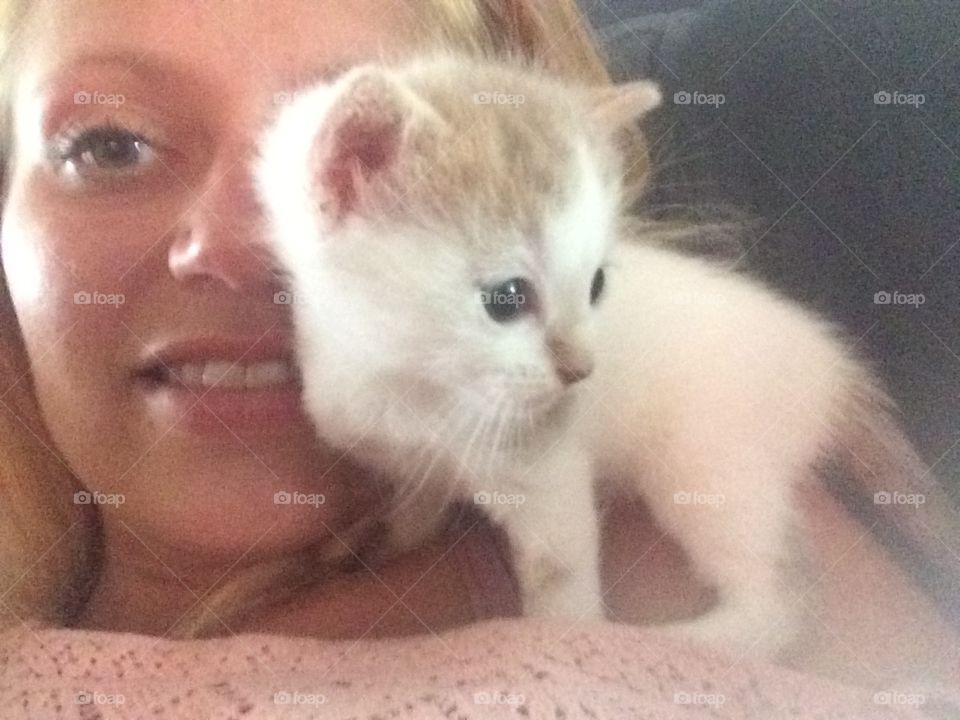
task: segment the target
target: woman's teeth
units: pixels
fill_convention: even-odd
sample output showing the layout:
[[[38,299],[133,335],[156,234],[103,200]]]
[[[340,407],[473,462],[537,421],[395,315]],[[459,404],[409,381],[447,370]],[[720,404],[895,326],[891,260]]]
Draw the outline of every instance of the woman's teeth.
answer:
[[[190,363],[172,367],[169,372],[170,379],[189,386],[247,389],[261,388],[289,383],[295,378],[295,372],[289,362],[282,360],[273,360],[264,362],[245,364],[227,361],[213,361],[205,363]]]

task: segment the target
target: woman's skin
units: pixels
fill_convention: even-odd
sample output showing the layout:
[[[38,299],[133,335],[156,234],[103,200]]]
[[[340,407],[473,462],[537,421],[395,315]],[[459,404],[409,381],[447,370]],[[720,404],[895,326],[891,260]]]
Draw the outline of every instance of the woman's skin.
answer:
[[[268,332],[290,340],[290,307],[273,302],[280,286],[262,249],[248,163],[258,130],[294,84],[322,73],[324,68],[374,57],[381,47],[400,51],[417,42],[417,20],[394,0],[275,0],[268,5],[221,0],[132,3],[127,0],[43,0],[35,4],[15,99],[15,152],[9,196],[3,211],[2,260],[32,366],[37,394],[58,452],[89,490],[124,495],[124,504],[101,506],[106,542],[105,571],[81,620],[82,627],[162,634],[225,573],[323,540],[370,506],[369,484],[341,455],[319,445],[304,416],[234,432],[196,434],[156,407],[132,376],[147,348],[171,339],[208,336],[256,339]],[[880,684],[915,670],[947,680],[960,669],[953,649],[960,644],[866,533],[815,487],[801,498],[814,545],[815,590],[802,599],[812,610],[808,646],[797,666],[852,681]],[[363,571],[312,589],[296,600],[263,608],[231,631],[270,631],[331,637],[354,637],[436,631],[477,619],[469,601],[460,551],[495,552],[499,536],[483,521],[463,537],[452,531],[373,574]],[[681,551],[654,526],[640,504],[624,502],[606,518],[603,574],[611,614],[625,622],[642,623],[688,616],[708,607],[712,595],[692,576]],[[106,120],[141,133],[156,147],[131,157],[140,174],[122,181],[90,166],[79,180],[46,156],[43,148],[75,122],[91,128]],[[325,495],[321,505],[276,505],[272,498],[279,491]],[[121,305],[75,304],[75,292],[124,295]],[[77,92],[97,93],[107,104],[74,102]],[[509,612],[516,600],[507,592],[498,602]],[[109,95],[123,95],[123,104],[109,104]]]

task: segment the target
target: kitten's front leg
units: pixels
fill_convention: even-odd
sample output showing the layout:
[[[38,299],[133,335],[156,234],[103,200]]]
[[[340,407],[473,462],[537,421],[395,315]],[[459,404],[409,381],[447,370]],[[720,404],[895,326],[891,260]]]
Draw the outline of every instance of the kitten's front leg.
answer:
[[[524,615],[581,619],[604,619],[599,564],[600,543],[597,513],[594,502],[594,486],[589,458],[580,447],[555,447],[531,466],[518,468],[522,475],[522,490],[503,496],[503,504],[491,497],[490,513],[504,528],[510,541],[515,571],[520,586]]]

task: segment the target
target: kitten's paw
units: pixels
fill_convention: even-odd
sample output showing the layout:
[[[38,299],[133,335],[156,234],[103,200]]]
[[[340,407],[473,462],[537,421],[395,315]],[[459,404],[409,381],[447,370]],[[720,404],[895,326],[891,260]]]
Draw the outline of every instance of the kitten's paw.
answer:
[[[550,593],[532,597],[524,601],[524,615],[531,617],[565,619],[573,621],[600,621],[606,619],[602,602],[599,597],[588,597],[573,593],[562,594],[558,593]]]
[[[579,582],[574,577],[554,575],[549,582],[525,591],[523,601],[524,614],[531,617],[560,618],[578,621],[597,621],[606,619],[600,586],[581,578]]]
[[[669,623],[655,626],[657,630],[667,634],[706,643],[719,649],[774,660],[784,658],[798,638],[800,626],[795,614],[788,611],[767,614],[759,616],[749,609],[731,605],[718,607],[701,616],[688,621]]]

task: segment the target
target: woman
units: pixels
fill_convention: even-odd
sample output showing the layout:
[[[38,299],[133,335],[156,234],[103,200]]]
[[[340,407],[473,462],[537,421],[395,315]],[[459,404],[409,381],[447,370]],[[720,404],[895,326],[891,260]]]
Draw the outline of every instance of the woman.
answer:
[[[469,0],[399,3],[382,0],[253,3],[169,1],[143,4],[119,0],[5,3],[4,103],[2,264],[5,290],[0,306],[0,486],[4,516],[0,539],[3,617],[8,626],[30,617],[61,626],[179,637],[261,631],[339,639],[436,632],[487,617],[516,614],[516,596],[493,529],[471,518],[375,574],[364,569],[323,579],[316,560],[337,547],[346,529],[376,506],[372,483],[344,458],[319,444],[296,404],[296,386],[286,375],[291,333],[288,308],[274,299],[282,289],[257,240],[258,215],[247,162],[262,124],[299,84],[367,58],[399,56],[440,38],[475,52],[516,51],[545,59],[557,73],[587,82],[606,83],[606,72],[572,1]],[[816,540],[814,593],[797,600],[809,608],[815,634],[797,666],[864,682],[909,671],[940,678],[956,637],[871,538],[820,489],[804,495],[807,521]],[[611,617],[638,624],[690,616],[709,607],[710,593],[693,578],[679,550],[650,523],[639,504],[623,503],[606,517],[604,571]],[[203,365],[208,381],[236,363],[262,376],[265,387],[240,392],[212,391],[199,382],[191,394],[158,392],[150,383],[148,357],[155,352],[174,365]],[[282,492],[303,502],[276,502]]]

